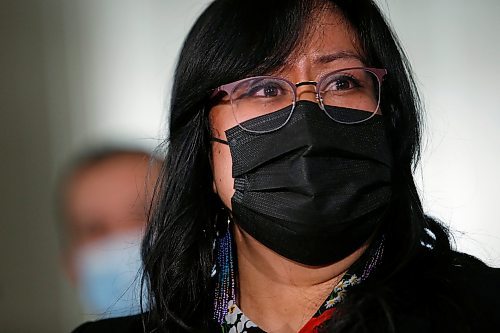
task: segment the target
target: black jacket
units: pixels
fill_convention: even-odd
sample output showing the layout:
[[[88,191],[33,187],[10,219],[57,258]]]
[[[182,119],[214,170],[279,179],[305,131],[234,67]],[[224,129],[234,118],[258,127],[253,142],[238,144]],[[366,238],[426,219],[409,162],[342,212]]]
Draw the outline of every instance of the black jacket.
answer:
[[[427,260],[421,260],[402,276],[391,290],[398,295],[394,304],[391,324],[394,328],[396,333],[465,332],[500,332],[500,268],[491,268],[470,257],[459,254],[460,259],[454,266],[454,272],[447,271],[445,275],[433,274],[427,277],[424,271],[429,264]],[[141,333],[153,331],[151,327],[144,327],[145,322],[140,315],[108,319],[85,323],[79,327],[72,333]],[[364,331],[357,328],[352,332],[387,332],[387,325],[377,325],[376,320],[363,326]],[[370,310],[369,313],[378,313]],[[442,289],[448,289],[442,293]]]

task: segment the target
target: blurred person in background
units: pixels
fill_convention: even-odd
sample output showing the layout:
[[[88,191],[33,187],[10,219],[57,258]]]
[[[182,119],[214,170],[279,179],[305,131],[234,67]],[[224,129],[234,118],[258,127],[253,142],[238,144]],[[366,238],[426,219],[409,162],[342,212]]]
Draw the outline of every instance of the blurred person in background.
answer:
[[[136,149],[106,149],[87,153],[78,158],[68,170],[62,180],[59,193],[59,208],[61,220],[62,246],[62,256],[64,269],[72,285],[76,287],[86,314],[102,317],[113,317],[140,312],[141,302],[146,300],[148,296],[140,294],[140,274],[142,267],[140,256],[140,245],[146,224],[152,191],[158,175],[159,160],[147,152]]]

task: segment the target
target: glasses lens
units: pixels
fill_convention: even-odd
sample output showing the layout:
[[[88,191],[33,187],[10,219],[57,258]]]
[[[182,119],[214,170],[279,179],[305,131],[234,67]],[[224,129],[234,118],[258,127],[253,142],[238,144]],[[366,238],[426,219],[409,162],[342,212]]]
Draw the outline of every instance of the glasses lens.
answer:
[[[291,106],[294,101],[294,91],[292,87],[288,82],[278,78],[258,77],[242,81],[233,90],[231,94],[231,100],[234,116],[239,125],[246,130],[254,132],[267,132],[275,130],[279,128],[285,124],[292,110]],[[273,117],[263,122],[259,117],[271,114],[276,112]],[[275,111],[282,110],[279,112]]]
[[[361,69],[348,69],[333,73],[325,77],[321,82],[319,88],[319,93],[322,100],[322,106],[327,115],[332,119],[341,123],[356,123],[364,121],[372,117],[378,111],[380,95],[380,83],[377,76],[369,70]]]

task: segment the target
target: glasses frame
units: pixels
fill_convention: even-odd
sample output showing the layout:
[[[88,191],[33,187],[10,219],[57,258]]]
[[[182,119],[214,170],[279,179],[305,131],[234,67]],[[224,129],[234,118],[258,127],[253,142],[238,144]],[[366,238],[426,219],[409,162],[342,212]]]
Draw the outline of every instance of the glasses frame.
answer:
[[[268,75],[250,77],[222,85],[216,88],[211,95],[211,99],[213,99],[223,93],[224,93],[229,97],[233,116],[238,126],[248,132],[259,134],[269,133],[280,129],[286,125],[291,117],[295,108],[297,101],[297,88],[306,85],[313,85],[315,88],[315,96],[319,106],[331,120],[341,124],[352,125],[364,122],[370,119],[379,111],[380,105],[382,84],[385,77],[388,73],[387,69],[382,68],[364,67],[349,67],[336,70],[323,75],[318,81],[304,81],[293,83],[285,78],[274,76],[266,76]],[[243,127],[237,119],[234,110],[233,101],[231,97],[234,90],[238,85],[244,82],[257,79],[276,79],[284,81],[292,88],[293,94],[292,110],[284,123],[276,129],[261,131],[251,130]],[[368,118],[354,122],[343,122],[332,118],[327,112],[322,98],[318,89],[327,77],[348,70],[364,70],[371,73],[377,77],[378,83],[378,102],[376,108]]]

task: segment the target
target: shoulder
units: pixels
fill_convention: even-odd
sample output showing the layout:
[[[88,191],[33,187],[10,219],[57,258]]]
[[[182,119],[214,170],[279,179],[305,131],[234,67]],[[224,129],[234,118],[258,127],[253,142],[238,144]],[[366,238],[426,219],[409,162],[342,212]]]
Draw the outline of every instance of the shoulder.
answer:
[[[410,269],[411,275],[406,275],[407,280],[411,283],[411,292],[407,295],[411,304],[409,307],[410,311],[402,314],[404,319],[407,314],[418,322],[423,323],[430,328],[440,328],[436,331],[457,332],[467,331],[478,332],[500,331],[500,282],[500,269],[489,267],[478,259],[469,255],[457,252],[451,252],[442,256],[425,254],[420,258],[414,268]]]
[[[451,279],[456,292],[461,294],[464,302],[465,303],[486,315],[490,314],[492,316],[500,312],[500,268],[494,268],[488,266],[477,259],[461,253],[457,253],[454,261]]]
[[[87,322],[81,325],[74,330],[73,333],[98,333],[102,332],[111,333],[117,332],[124,333],[142,333],[147,332],[144,324],[146,316],[142,315],[134,315],[130,316],[120,317],[99,320],[97,321]]]
[[[148,333],[159,332],[158,327],[151,318],[150,313],[145,313],[143,314],[98,320],[97,321],[87,322],[77,327],[72,333]],[[202,332],[214,332],[219,331],[219,327],[217,323],[213,322],[210,322],[208,327]]]

